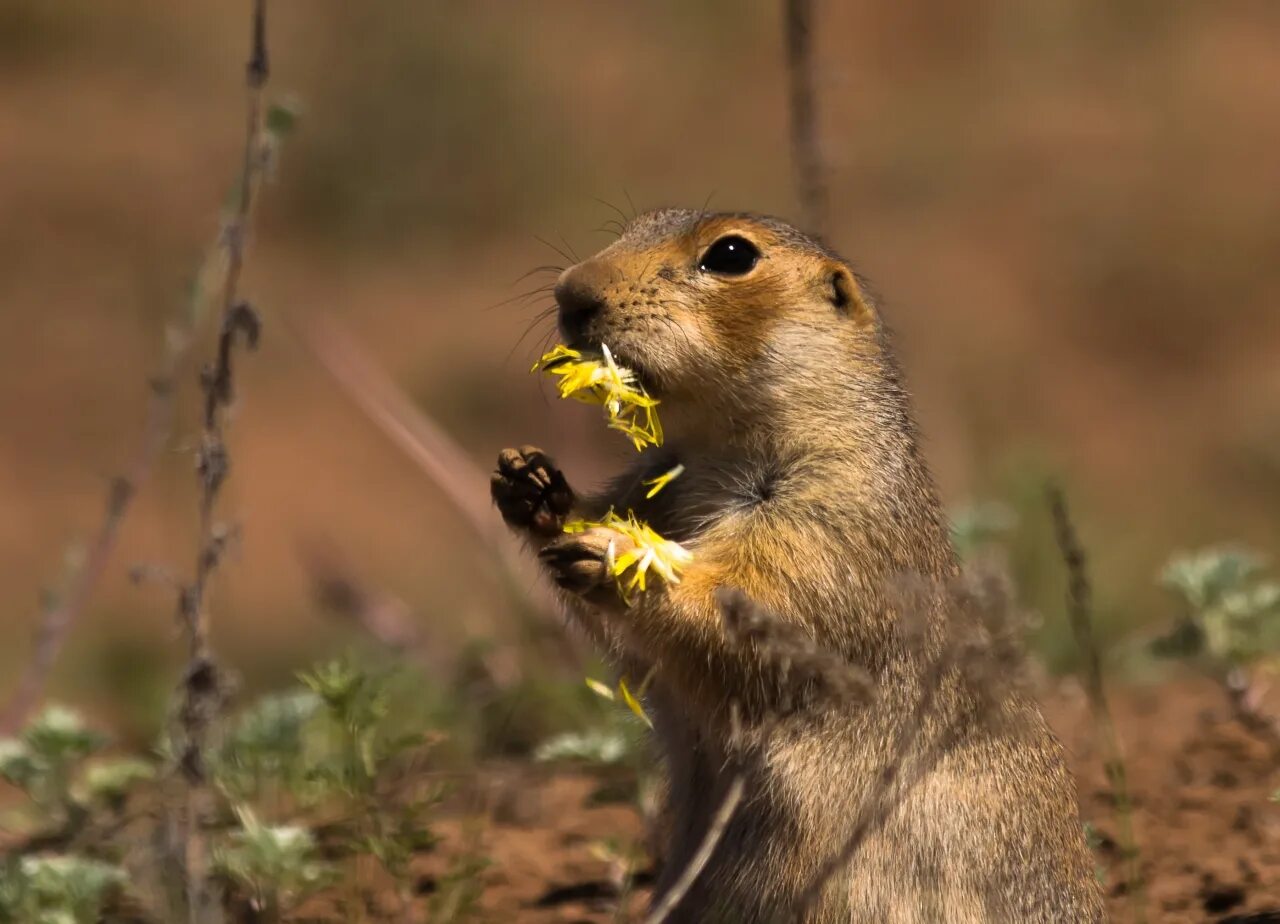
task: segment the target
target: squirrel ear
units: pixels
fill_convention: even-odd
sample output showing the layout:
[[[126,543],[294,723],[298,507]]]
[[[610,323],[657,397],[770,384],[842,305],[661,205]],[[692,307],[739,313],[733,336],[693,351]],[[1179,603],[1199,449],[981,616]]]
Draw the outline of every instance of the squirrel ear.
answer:
[[[869,321],[872,313],[869,305],[851,272],[845,266],[837,265],[830,270],[828,296],[832,304],[841,315],[863,322]]]

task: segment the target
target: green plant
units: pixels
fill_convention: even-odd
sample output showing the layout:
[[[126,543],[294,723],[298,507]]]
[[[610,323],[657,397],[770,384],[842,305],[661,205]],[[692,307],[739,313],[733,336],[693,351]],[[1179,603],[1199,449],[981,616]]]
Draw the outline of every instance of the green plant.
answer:
[[[83,775],[81,784],[76,788],[84,794],[80,798],[87,803],[103,804],[118,810],[123,807],[124,801],[129,792],[138,785],[154,778],[156,771],[153,764],[134,757],[124,757],[91,765]]]
[[[119,868],[97,861],[74,856],[13,858],[0,869],[0,921],[4,924],[96,924],[104,902],[124,885],[125,875]]]
[[[43,823],[54,825],[70,825],[82,812],[82,807],[74,796],[72,787],[74,775],[81,762],[105,743],[105,738],[87,728],[78,714],[61,706],[50,705],[25,728],[19,737],[0,740],[0,777],[23,790],[32,800]]]
[[[321,709],[322,701],[313,690],[302,689],[263,696],[236,720],[222,742],[215,759],[214,778],[231,800],[240,802],[266,797],[268,790],[283,790],[300,796],[305,792],[307,771],[305,757],[306,734],[308,726]]]
[[[416,786],[420,763],[433,742],[421,727],[406,726],[405,714],[412,710],[392,707],[396,700],[398,675],[390,672],[375,673],[358,668],[348,660],[334,660],[300,675],[300,679],[320,701],[314,735],[307,739],[305,780],[316,787],[315,796],[332,798],[344,806],[348,822],[334,830],[351,855],[372,855],[391,876],[402,881],[408,874],[408,862],[415,852],[431,847],[435,839],[425,819],[440,797],[437,789]]]
[[[225,842],[214,847],[213,870],[248,891],[253,905],[265,922],[275,921],[302,899],[332,882],[337,872],[318,859],[316,842],[310,831],[296,826],[273,826],[262,824],[250,807],[240,806],[235,810],[241,827],[229,835]]]
[[[1161,584],[1178,595],[1184,605],[1184,615],[1171,632],[1155,640],[1152,650],[1161,655],[1202,659],[1218,672],[1241,670],[1280,651],[1280,582],[1267,577],[1263,558],[1249,549],[1223,546],[1174,555],[1159,575]]]
[[[450,924],[468,919],[477,912],[483,889],[481,875],[489,865],[489,860],[478,850],[478,837],[473,837],[470,848],[458,856],[440,880],[429,904],[430,921],[434,924]]]

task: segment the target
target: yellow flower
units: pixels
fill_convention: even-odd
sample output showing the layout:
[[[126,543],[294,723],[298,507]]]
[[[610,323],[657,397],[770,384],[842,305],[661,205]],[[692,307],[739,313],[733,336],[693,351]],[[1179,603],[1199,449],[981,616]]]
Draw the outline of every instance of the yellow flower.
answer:
[[[649,396],[638,382],[633,371],[617,364],[607,346],[602,344],[600,355],[595,355],[558,345],[540,358],[530,371],[541,371],[557,377],[557,388],[561,398],[571,398],[604,407],[611,427],[627,435],[639,451],[647,445],[660,446],[664,436],[655,410],[659,401]]]
[[[693,555],[679,544],[665,539],[645,523],[638,520],[631,510],[624,519],[610,509],[602,521],[574,520],[564,526],[565,533],[580,533],[596,527],[608,528],[622,534],[631,541],[632,546],[620,555],[616,555],[612,543],[609,548],[607,564],[625,601],[630,603],[633,591],[645,592],[650,570],[669,584],[679,583],[679,574],[693,560]]]
[[[664,473],[654,478],[642,481],[642,485],[650,486],[650,490],[645,495],[647,499],[653,497],[684,472],[685,468],[683,464],[678,464]]]

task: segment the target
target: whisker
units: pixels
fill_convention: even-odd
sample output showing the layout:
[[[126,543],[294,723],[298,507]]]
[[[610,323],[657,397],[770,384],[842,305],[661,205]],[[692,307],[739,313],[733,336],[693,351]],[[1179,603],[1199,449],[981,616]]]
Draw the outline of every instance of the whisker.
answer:
[[[550,317],[555,312],[555,306],[543,311],[531,321],[514,344],[504,359],[503,364],[504,368],[509,363],[516,352],[530,335],[536,330],[539,325]],[[543,350],[539,354],[540,356],[547,351]]]
[[[521,293],[517,294],[493,304],[487,306],[482,310],[487,311],[491,311],[497,308],[505,306],[523,299],[527,299],[554,291],[555,286],[553,284],[543,286]]]
[[[512,281],[511,285],[516,285],[522,282],[530,276],[534,275],[541,272],[549,272],[557,275],[561,274],[565,270],[565,266],[555,265],[541,265],[533,268]]]
[[[592,198],[599,203],[605,206],[617,214],[621,220],[621,226],[624,227],[629,220],[624,212],[612,203],[607,201],[602,198],[593,196]]]
[[[562,234],[559,237],[561,242],[573,257],[573,261],[575,264],[581,262],[575,251]]]
[[[575,263],[580,262],[564,250],[554,244],[539,236],[534,235],[535,240],[554,251],[570,263]]]

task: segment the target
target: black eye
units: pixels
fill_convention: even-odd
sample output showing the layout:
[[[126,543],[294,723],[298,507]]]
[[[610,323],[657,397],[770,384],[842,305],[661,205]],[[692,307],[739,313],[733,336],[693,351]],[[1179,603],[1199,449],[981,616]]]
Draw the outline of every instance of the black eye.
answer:
[[[728,235],[714,242],[703,255],[698,264],[700,270],[723,275],[734,276],[744,275],[755,267],[761,255],[756,246],[742,236]]]

